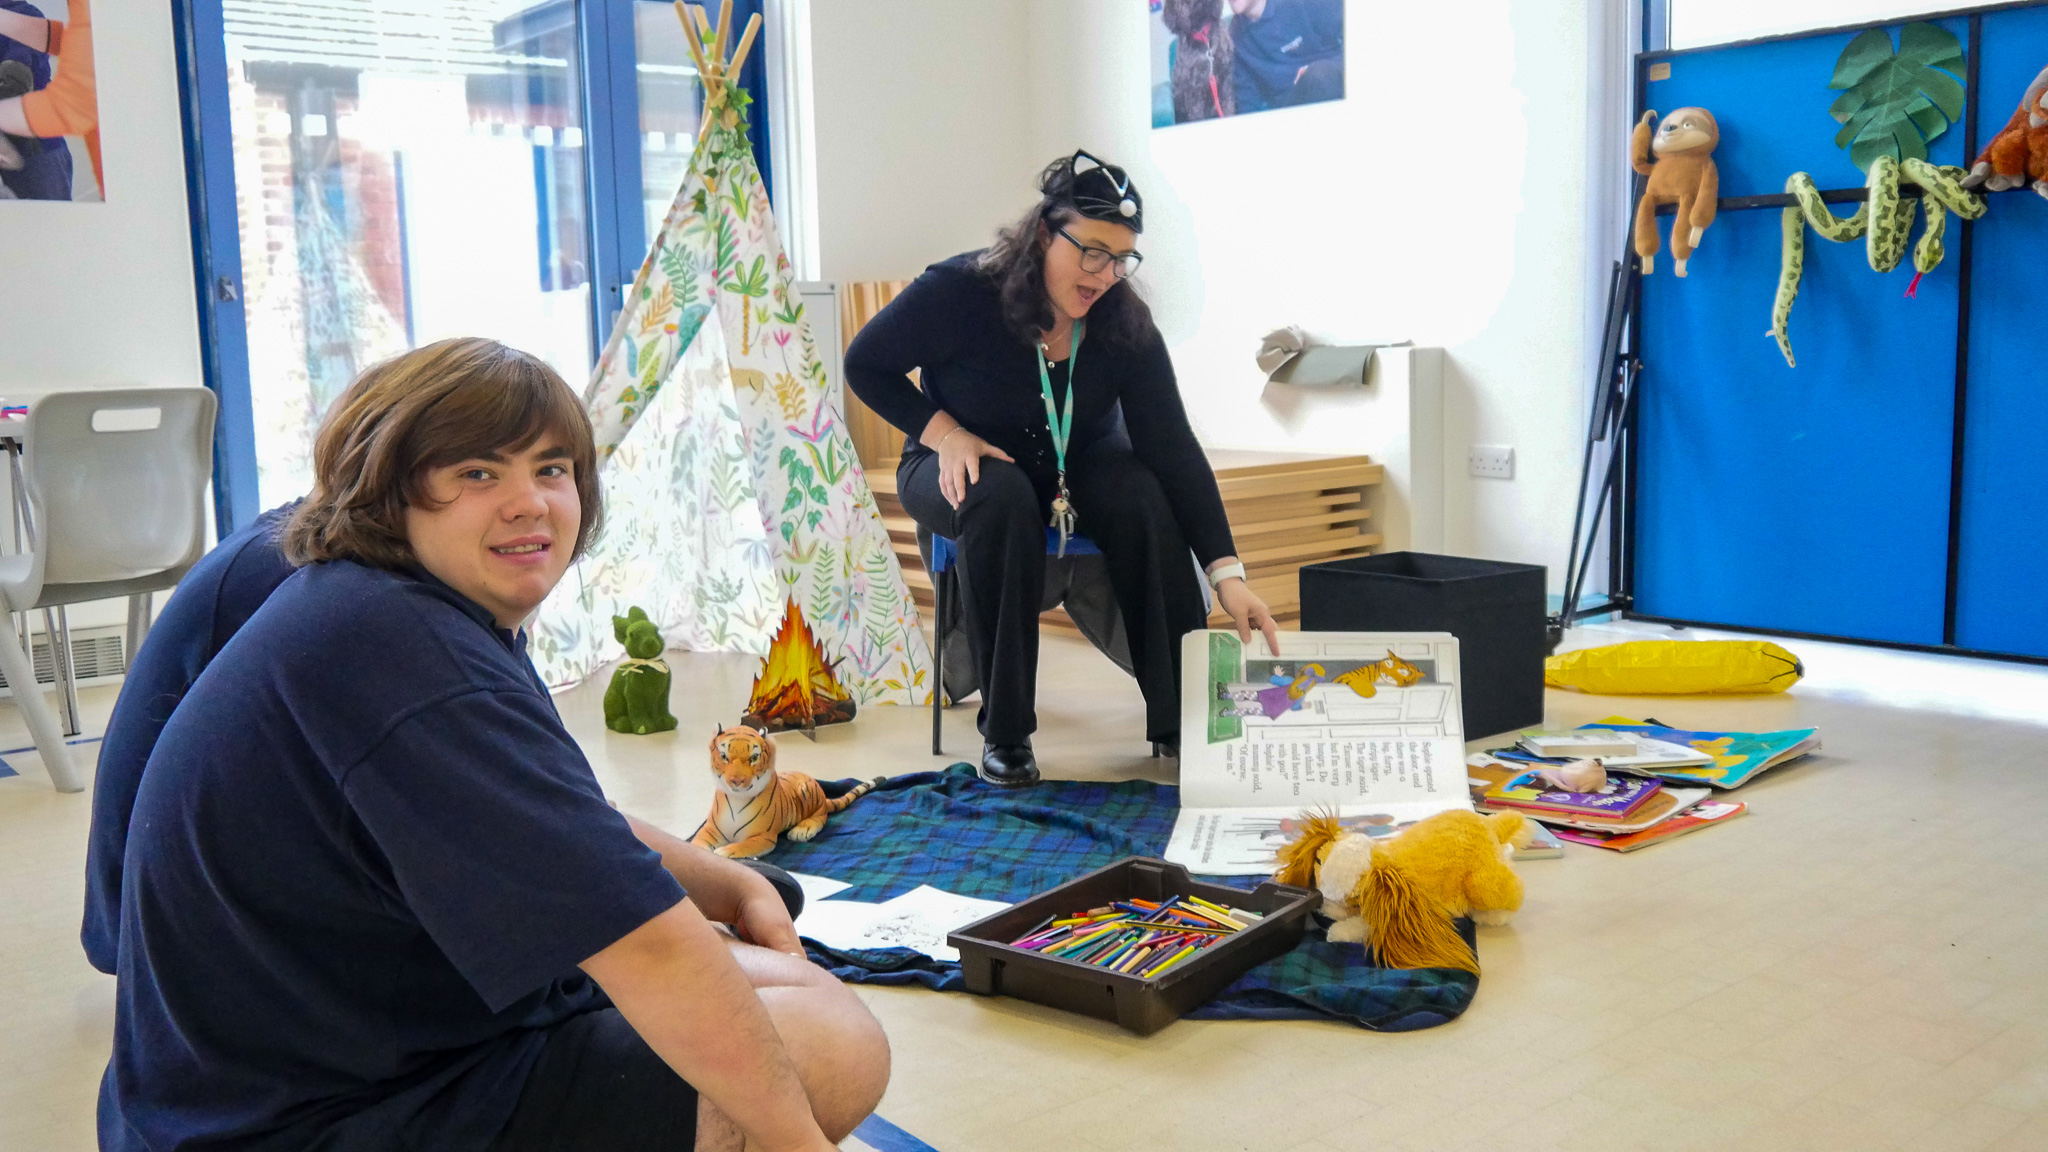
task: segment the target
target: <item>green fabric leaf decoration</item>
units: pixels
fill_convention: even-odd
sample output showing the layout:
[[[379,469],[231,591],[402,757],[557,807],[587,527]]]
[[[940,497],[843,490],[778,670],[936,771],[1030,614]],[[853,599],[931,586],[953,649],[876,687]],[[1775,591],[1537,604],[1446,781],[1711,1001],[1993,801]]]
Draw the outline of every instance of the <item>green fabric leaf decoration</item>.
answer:
[[[1834,140],[1837,146],[1848,146],[1852,162],[1865,171],[1879,155],[1926,160],[1928,144],[1947,130],[1963,114],[1964,88],[1957,75],[1964,67],[1963,46],[1953,34],[1933,24],[1918,22],[1904,26],[1896,53],[1889,32],[1872,28],[1854,38],[1839,57],[1830,88],[1845,90],[1828,111],[1843,127]]]

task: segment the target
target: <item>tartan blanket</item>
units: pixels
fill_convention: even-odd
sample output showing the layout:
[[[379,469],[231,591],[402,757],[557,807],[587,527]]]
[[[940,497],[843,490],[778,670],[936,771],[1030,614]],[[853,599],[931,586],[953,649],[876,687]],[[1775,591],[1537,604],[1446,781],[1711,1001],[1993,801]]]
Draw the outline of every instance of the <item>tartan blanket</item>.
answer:
[[[1178,788],[1139,781],[1115,783],[1051,782],[1020,791],[998,789],[981,782],[968,765],[892,778],[830,821],[818,838],[807,844],[784,841],[767,859],[789,870],[832,877],[854,885],[838,898],[871,902],[886,900],[924,884],[972,897],[1017,902],[1126,856],[1161,856],[1179,808]],[[1407,1031],[1437,1026],[1460,1016],[1476,994],[1476,976],[1445,969],[1403,970],[1374,967],[1356,944],[1330,944],[1314,925],[1294,951],[1252,969],[1189,1018],[1329,1019],[1380,1031]],[[811,959],[846,981],[964,991],[960,966],[904,949],[839,951],[805,940]],[[1208,877],[1215,882],[1252,889],[1256,877]],[[838,795],[856,781],[823,782],[827,794]],[[1472,940],[1468,921],[1460,929]]]

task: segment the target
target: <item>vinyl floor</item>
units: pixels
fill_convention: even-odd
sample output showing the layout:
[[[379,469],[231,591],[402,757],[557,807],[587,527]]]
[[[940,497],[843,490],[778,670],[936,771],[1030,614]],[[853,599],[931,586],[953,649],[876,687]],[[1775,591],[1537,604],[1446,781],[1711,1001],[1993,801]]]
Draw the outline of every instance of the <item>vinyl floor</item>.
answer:
[[[909,990],[861,989],[893,1040],[896,1074],[880,1114],[943,1152],[1053,1148],[1347,1152],[1368,1149],[1455,1149],[2044,1150],[2048,1141],[2048,670],[1799,642],[1810,677],[1790,694],[1762,699],[1629,701],[1550,693],[1549,723],[1579,724],[1619,712],[1692,728],[1822,727],[1826,751],[1741,790],[1752,811],[1730,824],[1626,856],[1570,845],[1563,859],[1521,864],[1529,898],[1512,927],[1481,930],[1482,984],[1472,1010],[1451,1026],[1394,1036],[1317,1023],[1181,1022],[1150,1038],[1018,1002]],[[79,1152],[93,1147],[93,1096],[110,1047],[114,981],[90,970],[76,945],[88,796],[54,794],[29,753],[6,758],[19,772],[0,786],[0,1152]],[[676,734],[626,737],[602,729],[599,683],[563,695],[559,703],[611,795],[628,811],[686,833],[704,815],[713,789],[704,749],[716,722],[737,716],[755,663],[745,656],[674,653]],[[1081,642],[1047,637],[1042,658],[1039,757],[1052,777],[1172,780],[1171,764],[1147,758],[1136,687]],[[783,764],[827,778],[917,771],[950,762],[930,756],[927,712],[876,707],[837,731],[780,739]],[[947,714],[948,751],[963,760],[978,753],[970,705]],[[29,744],[15,709],[0,703],[0,750]],[[1578,631],[1576,645],[1664,633],[1631,626]],[[89,735],[104,724],[115,690],[84,693]]]

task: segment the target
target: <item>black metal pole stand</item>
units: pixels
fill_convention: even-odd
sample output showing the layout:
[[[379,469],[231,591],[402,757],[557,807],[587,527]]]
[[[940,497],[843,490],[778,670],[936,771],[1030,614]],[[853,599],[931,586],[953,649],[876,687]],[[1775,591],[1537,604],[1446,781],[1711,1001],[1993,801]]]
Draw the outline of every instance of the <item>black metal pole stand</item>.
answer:
[[[1604,518],[1610,523],[1610,548],[1626,547],[1618,527],[1625,518],[1616,491],[1622,479],[1623,437],[1628,429],[1641,362],[1636,355],[1632,320],[1640,284],[1639,264],[1630,244],[1624,242],[1624,258],[1614,263],[1611,274],[1602,347],[1584,450],[1572,536],[1565,569],[1563,607],[1548,620],[1548,641],[1553,652],[1561,641],[1565,630],[1580,619],[1625,608],[1630,600],[1627,589],[1611,587],[1604,602],[1582,607],[1583,589]],[[1603,441],[1608,444],[1608,456],[1589,518],[1586,505],[1598,450]]]

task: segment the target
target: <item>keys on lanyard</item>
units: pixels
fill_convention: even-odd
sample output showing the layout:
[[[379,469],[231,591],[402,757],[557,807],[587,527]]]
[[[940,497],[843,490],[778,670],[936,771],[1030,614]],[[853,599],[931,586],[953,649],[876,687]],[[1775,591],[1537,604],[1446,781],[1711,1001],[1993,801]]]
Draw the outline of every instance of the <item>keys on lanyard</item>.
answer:
[[[1063,412],[1056,404],[1051,383],[1045,344],[1036,345],[1043,397],[1047,413],[1050,434],[1055,450],[1058,474],[1056,495],[1052,501],[1050,526],[1058,532],[1058,557],[1064,558],[1068,542],[1073,533],[1076,518],[1068,492],[1065,476],[1065,456],[1070,437],[1078,353],[1085,331],[1085,322],[1076,320],[1068,358],[1067,389]]]

